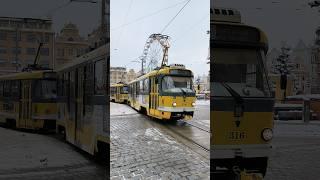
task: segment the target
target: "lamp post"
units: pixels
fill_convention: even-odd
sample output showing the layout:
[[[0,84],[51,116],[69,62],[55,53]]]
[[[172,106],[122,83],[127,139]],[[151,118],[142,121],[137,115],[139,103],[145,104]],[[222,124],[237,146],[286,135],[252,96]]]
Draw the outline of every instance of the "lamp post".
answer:
[[[101,5],[101,22],[100,29],[102,44],[106,44],[108,40],[107,31],[106,13],[106,4],[107,0],[101,0],[102,4]],[[94,0],[70,0],[70,2],[77,2],[84,3],[82,2],[89,3],[98,3],[98,1]]]

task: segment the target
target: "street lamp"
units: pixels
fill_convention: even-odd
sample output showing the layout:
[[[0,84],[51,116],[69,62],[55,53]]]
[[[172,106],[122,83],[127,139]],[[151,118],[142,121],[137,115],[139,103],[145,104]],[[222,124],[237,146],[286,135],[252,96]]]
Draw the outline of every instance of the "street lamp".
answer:
[[[101,30],[100,34],[101,32],[101,39],[103,44],[106,44],[108,42],[107,31],[107,27],[106,16],[105,18],[106,14],[106,1],[108,0],[100,0],[102,1],[101,8],[101,25],[100,25]],[[79,2],[84,3],[82,2],[89,3],[98,3],[98,1],[92,0],[70,0],[70,2]],[[109,0],[108,3],[109,5]]]

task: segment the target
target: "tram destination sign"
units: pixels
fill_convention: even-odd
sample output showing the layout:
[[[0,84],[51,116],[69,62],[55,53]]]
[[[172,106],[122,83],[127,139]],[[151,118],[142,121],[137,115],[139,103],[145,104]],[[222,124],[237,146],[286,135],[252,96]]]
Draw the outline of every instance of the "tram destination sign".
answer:
[[[244,43],[259,43],[260,41],[260,33],[258,29],[252,27],[244,26],[228,25],[216,24],[210,29],[213,29],[212,32],[211,36],[213,41],[235,42]]]
[[[174,69],[172,70],[170,70],[170,75],[175,75],[188,76],[192,76],[192,72],[188,70],[184,70]]]

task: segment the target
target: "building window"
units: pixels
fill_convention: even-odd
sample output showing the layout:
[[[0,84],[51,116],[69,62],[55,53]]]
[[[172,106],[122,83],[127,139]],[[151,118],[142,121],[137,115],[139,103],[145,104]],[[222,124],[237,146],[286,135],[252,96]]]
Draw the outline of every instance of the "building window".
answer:
[[[64,56],[64,49],[58,48],[57,53],[58,56]]]
[[[41,48],[40,51],[40,55],[49,56],[49,48]]]
[[[68,50],[69,56],[73,56],[73,49],[71,48],[69,49]]]
[[[36,40],[36,35],[34,34],[28,34],[27,37],[27,41],[30,42],[35,42]]]
[[[12,37],[13,41],[21,41],[21,32],[12,32]]]
[[[7,60],[5,59],[0,59],[0,64],[3,64],[7,62]]]
[[[7,40],[7,33],[4,31],[0,31],[0,40]]]
[[[0,21],[0,26],[3,27],[8,27],[9,25],[9,21],[7,20],[4,20]]]
[[[12,54],[21,54],[21,48],[12,48]]]
[[[7,48],[2,48],[1,46],[0,50],[0,54],[6,54],[7,52]]]
[[[34,29],[37,28],[37,23],[31,22],[33,23],[30,22],[28,23],[26,23],[25,27],[26,25],[26,28]]]
[[[77,51],[77,56],[80,56],[82,53],[82,49],[78,48]]]
[[[36,53],[36,49],[34,48],[27,48],[26,51],[27,54],[30,55],[35,55]]]
[[[45,34],[44,42],[45,41],[47,44],[50,40],[50,35],[49,34]]]

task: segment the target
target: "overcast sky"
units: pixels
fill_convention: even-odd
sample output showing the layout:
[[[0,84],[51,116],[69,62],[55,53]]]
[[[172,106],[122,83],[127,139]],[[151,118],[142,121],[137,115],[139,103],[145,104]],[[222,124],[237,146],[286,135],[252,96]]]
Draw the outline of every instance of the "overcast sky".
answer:
[[[142,66],[138,63],[132,61],[141,56],[147,39],[152,33],[160,33],[167,23],[172,19],[185,3],[187,1],[181,0],[112,0],[110,5],[111,37],[111,66],[125,66],[129,69],[133,68],[138,72]],[[210,16],[209,12],[210,0],[192,0],[168,27],[163,33],[171,37],[171,46],[169,49],[169,64],[174,63],[181,63],[186,65],[186,67],[192,69],[195,75],[199,75],[208,74],[209,68],[206,60],[208,55],[209,37],[207,33],[209,29],[209,20]],[[148,17],[138,21],[135,20],[148,15]],[[124,24],[129,24],[126,26],[121,26]]]
[[[280,47],[282,41],[286,41],[290,46],[295,46],[299,39],[303,40],[307,45],[313,42],[315,36],[315,32],[316,28],[320,25],[320,13],[316,8],[311,9],[307,4],[311,0],[213,0],[214,6],[221,7],[230,7],[235,8],[241,11],[243,23],[244,22],[247,24],[253,25],[258,27],[265,31],[268,37],[270,43],[269,47]]]
[[[0,12],[0,16],[21,17],[28,17],[41,18],[50,15],[53,20],[53,27],[56,32],[60,31],[65,23],[71,22],[77,25],[80,31],[81,35],[85,36],[98,26],[100,19],[100,3],[95,4],[89,3],[83,3],[75,2],[67,4],[70,0],[1,0]]]

